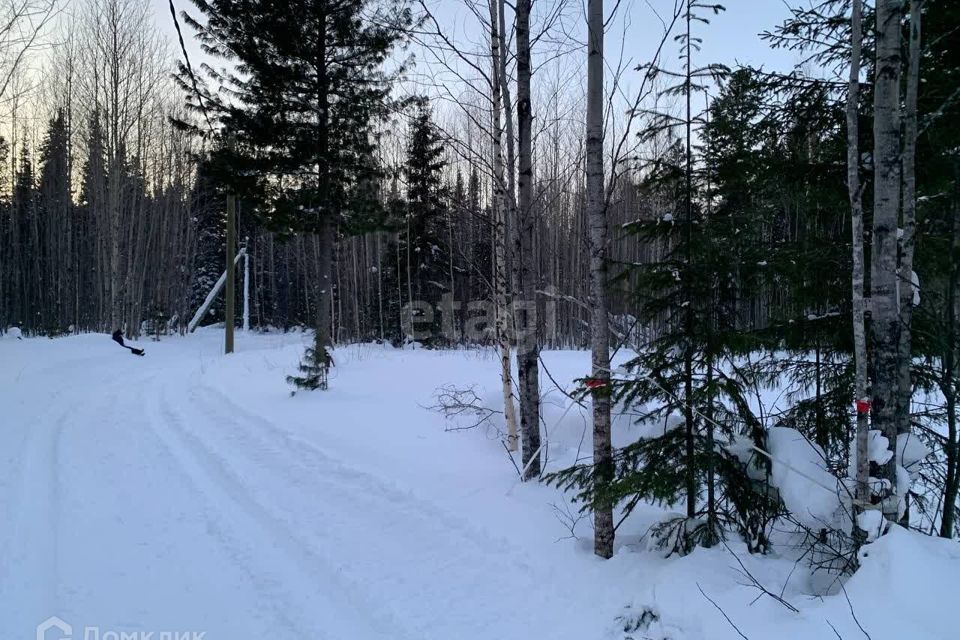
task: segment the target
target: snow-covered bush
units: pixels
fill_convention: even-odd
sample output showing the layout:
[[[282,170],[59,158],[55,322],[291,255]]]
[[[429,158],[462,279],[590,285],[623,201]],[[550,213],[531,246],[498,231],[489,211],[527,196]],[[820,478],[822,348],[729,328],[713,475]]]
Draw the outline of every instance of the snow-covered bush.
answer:
[[[847,487],[828,470],[824,450],[811,442],[795,429],[784,427],[774,427],[767,431],[767,450],[771,456],[770,484],[778,489],[780,497],[787,511],[799,522],[811,530],[832,529],[850,533],[852,522],[852,497]]]

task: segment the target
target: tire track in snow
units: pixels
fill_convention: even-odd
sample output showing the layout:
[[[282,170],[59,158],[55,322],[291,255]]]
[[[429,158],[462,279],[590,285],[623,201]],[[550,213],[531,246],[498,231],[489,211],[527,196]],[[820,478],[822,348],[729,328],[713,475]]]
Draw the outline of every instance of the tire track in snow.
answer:
[[[127,377],[126,384],[141,393],[112,393],[104,406],[95,409],[81,408],[73,438],[62,441],[65,455],[64,513],[83,514],[64,535],[64,564],[60,579],[64,581],[65,619],[144,633],[178,627],[209,631],[208,638],[265,637],[281,639],[330,638],[318,633],[317,626],[289,619],[281,582],[267,585],[270,571],[250,572],[249,567],[258,554],[229,529],[216,504],[200,491],[164,442],[155,424],[159,378],[154,368],[152,375]]]
[[[273,610],[286,619],[287,626],[300,634],[292,637],[313,637],[318,633],[332,640],[343,638],[396,640],[405,637],[398,627],[397,621],[378,613],[373,603],[366,602],[362,592],[343,578],[338,569],[301,542],[297,534],[252,495],[224,458],[205,444],[187,427],[183,417],[168,400],[166,388],[161,387],[158,396],[159,403],[151,413],[161,419],[150,423],[155,434],[204,500],[220,514],[216,528],[224,543],[233,548],[234,555],[249,568],[248,573],[276,604]],[[247,543],[248,551],[238,551],[236,544],[228,539],[233,536],[243,536],[243,532],[254,533],[261,539],[258,544]],[[288,614],[289,610],[309,618],[308,622],[295,623]],[[323,629],[332,622],[334,627],[327,636]],[[170,429],[157,429],[157,422],[164,424]],[[324,613],[332,619],[323,620]]]
[[[62,510],[61,498],[62,438],[68,423],[78,420],[77,406],[62,399],[54,406],[61,407],[65,402],[70,408],[58,412],[48,410],[21,427],[24,433],[16,467],[16,481],[8,513],[14,514],[14,525],[5,546],[1,593],[6,602],[19,601],[18,609],[6,615],[5,625],[14,618],[13,627],[28,629],[48,616],[63,613],[60,586]],[[116,393],[97,404],[97,412],[113,403]]]
[[[248,537],[235,530],[237,526],[236,519],[224,514],[224,504],[207,487],[208,483],[199,467],[189,459],[190,454],[184,452],[182,446],[169,435],[161,432],[155,421],[160,414],[154,401],[147,404],[150,409],[148,423],[151,436],[157,441],[160,452],[173,463],[175,469],[185,480],[196,496],[195,506],[203,511],[208,531],[222,546],[225,551],[243,570],[254,586],[269,604],[270,611],[283,628],[290,633],[289,638],[309,637],[312,633],[322,640],[330,640],[330,636],[319,634],[319,630],[308,624],[293,620],[283,603],[293,599],[292,594],[284,593],[283,580],[270,577],[270,571],[257,570],[265,561]]]
[[[246,433],[259,442],[261,451],[272,453],[278,460],[277,470],[288,469],[290,455],[297,460],[301,469],[312,478],[318,480],[326,479],[341,488],[346,482],[360,495],[389,497],[391,505],[403,504],[420,517],[442,523],[445,531],[453,531],[485,551],[502,555],[509,555],[515,564],[523,567],[527,566],[529,555],[523,550],[514,546],[505,538],[494,536],[478,529],[432,502],[418,497],[408,490],[403,490],[396,484],[374,474],[346,464],[312,442],[302,438],[241,406],[218,389],[204,385],[189,392],[190,400],[219,424],[247,424]],[[217,408],[213,398],[222,406]],[[282,451],[276,448],[282,445]]]
[[[292,529],[310,534],[303,544],[341,550],[344,569],[381,600],[393,603],[394,613],[408,622],[418,638],[445,638],[461,636],[465,629],[489,631],[489,638],[523,637],[521,631],[529,626],[515,605],[520,601],[535,602],[543,586],[534,579],[525,558],[506,542],[477,531],[441,509],[368,473],[338,462],[319,448],[290,434],[267,420],[244,410],[218,391],[202,387],[185,395],[204,417],[206,439],[219,438],[216,443],[206,445],[212,450],[227,451],[235,465],[246,458],[246,465],[236,473],[250,482],[251,489],[273,486],[274,490],[269,496],[272,511],[289,523]],[[474,599],[484,604],[474,607]]]

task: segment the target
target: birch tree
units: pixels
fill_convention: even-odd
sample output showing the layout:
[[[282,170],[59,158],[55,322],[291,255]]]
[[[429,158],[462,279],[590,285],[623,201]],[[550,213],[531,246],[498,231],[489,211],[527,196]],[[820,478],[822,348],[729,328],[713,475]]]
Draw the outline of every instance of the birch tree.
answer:
[[[862,188],[859,177],[860,154],[859,149],[859,84],[862,32],[862,9],[861,0],[852,0],[851,35],[851,52],[846,112],[847,138],[847,182],[851,213],[852,247],[852,315],[854,340],[855,386],[857,405],[855,476],[857,484],[856,497],[863,504],[869,503],[869,468],[868,451],[869,417],[865,402],[867,398],[867,362],[865,322],[863,221]]]
[[[916,150],[918,130],[918,97],[920,74],[921,36],[923,0],[910,0],[910,31],[904,111],[903,152],[902,157],[902,228],[899,300],[900,324],[899,349],[898,395],[896,415],[898,435],[910,432],[910,412],[913,387],[911,374],[912,354],[912,322],[914,299],[914,258],[916,223]]]
[[[901,0],[878,0],[876,8],[876,61],[874,107],[874,210],[871,264],[871,318],[874,353],[874,371],[872,411],[873,424],[888,440],[888,445],[895,454],[897,433],[896,409],[898,398],[898,366],[900,323],[897,292],[898,243],[897,238],[901,186],[900,131],[901,121],[900,100],[901,52],[900,46]],[[889,482],[890,494],[883,502],[883,513],[888,519],[896,520],[898,515],[897,492],[906,489],[897,487],[897,457],[893,454],[883,468],[882,477]]]
[[[501,115],[502,109],[501,42],[498,0],[489,0],[491,57],[492,139],[491,151],[492,155],[493,178],[492,182],[494,219],[494,232],[493,236],[495,304],[496,308],[495,329],[501,367],[501,386],[505,410],[508,450],[515,451],[517,447],[517,425],[512,384],[511,347],[509,335],[509,318],[507,296],[508,283],[506,258],[507,246],[506,228],[507,210],[504,191],[504,173],[502,144],[503,134]]]
[[[603,89],[604,21],[602,0],[589,0],[587,16],[588,39],[587,48],[586,186],[587,204],[586,215],[589,227],[590,265],[590,289],[589,296],[590,316],[591,370],[593,410],[593,454],[595,471],[601,483],[612,479],[611,413],[609,331],[606,288],[607,280],[607,225],[604,193],[603,130]],[[611,504],[595,504],[594,508],[595,554],[605,559],[613,556],[614,531]]]
[[[533,122],[531,108],[530,18],[531,0],[518,0],[516,7],[518,150],[519,169],[518,178],[518,222],[516,230],[521,250],[517,256],[520,278],[519,305],[515,305],[515,313],[523,312],[523,322],[517,321],[518,378],[520,385],[520,412],[523,447],[524,480],[534,479],[540,476],[540,410],[538,325],[537,312],[536,215],[533,204],[532,128]]]
[[[7,102],[8,93],[15,81],[17,73],[22,70],[32,52],[45,44],[46,35],[51,24],[60,13],[65,3],[61,0],[0,0],[0,103]]]

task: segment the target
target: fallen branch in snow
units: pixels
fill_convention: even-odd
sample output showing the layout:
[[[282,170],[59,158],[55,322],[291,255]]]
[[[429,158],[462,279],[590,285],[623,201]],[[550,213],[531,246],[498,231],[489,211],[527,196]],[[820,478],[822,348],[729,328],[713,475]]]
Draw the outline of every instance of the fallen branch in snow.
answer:
[[[734,558],[740,567],[739,573],[750,582],[742,586],[752,586],[761,592],[751,603],[751,605],[761,598],[764,594],[778,602],[791,611],[795,613],[799,613],[799,609],[787,601],[782,597],[769,591],[746,567],[737,554],[728,545],[724,540],[723,545]]]
[[[699,583],[696,583],[698,589],[703,597],[717,609],[730,625],[744,640],[750,640],[733,622],[723,609],[705,593]]]
[[[492,420],[493,416],[505,414],[504,412],[484,406],[480,397],[477,393],[475,387],[459,388],[452,385],[445,385],[437,388],[434,395],[435,404],[424,408],[442,414],[449,424],[444,429],[449,432],[472,430],[484,426],[492,432],[499,439],[505,450],[510,461],[521,480],[523,476],[518,466],[515,458],[507,444],[508,435],[496,424]],[[459,418],[473,414],[473,422],[466,425],[459,423]]]
[[[437,388],[434,395],[435,403],[425,408],[442,414],[449,423],[445,429],[447,431],[461,431],[474,429],[484,425],[492,427],[500,434],[501,430],[492,423],[491,418],[496,415],[503,415],[503,412],[483,405],[480,397],[473,386],[466,388],[458,388],[452,385],[445,385]],[[474,421],[467,425],[457,424],[459,417],[473,415]]]
[[[829,591],[835,584],[842,585],[842,578],[853,574],[858,567],[858,546],[850,534],[832,527],[826,522],[818,530],[807,526],[791,515],[787,515],[784,520],[794,526],[796,531],[804,535],[804,540],[798,546],[807,548],[802,556],[810,555],[808,562],[811,569],[834,575],[834,579],[825,588]]]

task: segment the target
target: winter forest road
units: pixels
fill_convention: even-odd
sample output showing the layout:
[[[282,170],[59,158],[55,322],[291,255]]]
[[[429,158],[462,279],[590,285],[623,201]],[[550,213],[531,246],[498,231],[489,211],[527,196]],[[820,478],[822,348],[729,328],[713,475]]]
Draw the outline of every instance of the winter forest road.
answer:
[[[133,358],[110,345],[108,336],[86,336],[53,341],[39,339],[0,345],[0,437],[2,464],[0,471],[0,639],[34,639],[38,623],[54,615],[71,624],[74,639],[92,633],[204,632],[206,640],[314,638],[400,640],[525,637],[545,624],[582,638],[589,624],[563,605],[562,592],[542,586],[562,579],[524,549],[397,483],[388,470],[374,471],[356,447],[300,430],[296,424],[334,422],[337,428],[377,420],[376,408],[348,395],[325,411],[321,401],[283,397],[282,377],[301,347],[285,344],[245,354],[224,366],[216,335],[146,344],[147,358]],[[282,412],[256,401],[259,375],[266,375]]]

